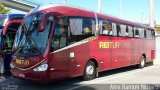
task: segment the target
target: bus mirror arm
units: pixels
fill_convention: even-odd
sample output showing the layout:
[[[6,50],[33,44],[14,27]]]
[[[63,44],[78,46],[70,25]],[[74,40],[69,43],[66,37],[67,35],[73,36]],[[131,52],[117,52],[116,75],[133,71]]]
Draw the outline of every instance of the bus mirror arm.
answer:
[[[99,27],[98,18],[97,14],[93,11],[92,11],[94,15],[96,23],[94,24],[96,24],[95,27],[95,34],[94,32],[95,36],[98,36],[99,31]]]
[[[44,30],[45,22],[46,22],[45,17],[46,19],[46,14],[43,14],[41,17],[41,18],[38,25],[38,31],[41,32]]]

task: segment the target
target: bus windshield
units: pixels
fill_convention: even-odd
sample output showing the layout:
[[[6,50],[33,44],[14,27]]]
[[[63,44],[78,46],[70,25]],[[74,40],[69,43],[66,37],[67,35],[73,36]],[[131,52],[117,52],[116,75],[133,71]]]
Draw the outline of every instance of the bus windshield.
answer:
[[[16,51],[17,50],[21,39],[22,39],[24,31],[23,33],[22,28],[22,27],[21,25],[18,29],[17,34],[14,41],[13,46],[13,51]]]
[[[30,56],[35,55],[39,55],[44,53],[47,46],[48,39],[49,35],[49,32],[51,28],[54,18],[55,17],[49,17],[49,18],[45,26],[46,26],[44,30],[45,31],[39,32],[38,29],[40,18],[42,14],[34,14],[30,16],[24,18],[24,23],[19,29],[16,37],[15,40],[13,47],[13,50],[17,50],[13,52],[16,52],[14,53],[19,55],[22,56],[26,56],[24,55]]]

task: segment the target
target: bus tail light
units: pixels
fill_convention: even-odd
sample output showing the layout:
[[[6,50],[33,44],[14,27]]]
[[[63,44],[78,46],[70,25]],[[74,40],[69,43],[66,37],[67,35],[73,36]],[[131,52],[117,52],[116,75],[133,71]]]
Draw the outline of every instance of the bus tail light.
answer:
[[[48,64],[41,64],[41,65],[33,69],[33,71],[46,71],[48,68]]]

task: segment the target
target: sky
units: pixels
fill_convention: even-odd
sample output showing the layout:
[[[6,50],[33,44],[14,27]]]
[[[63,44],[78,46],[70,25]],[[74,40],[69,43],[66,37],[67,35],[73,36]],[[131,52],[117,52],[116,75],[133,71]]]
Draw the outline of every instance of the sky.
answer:
[[[132,21],[137,22],[148,24],[149,22],[149,0],[122,0],[122,16],[121,18]],[[102,12],[100,13],[112,15],[113,16],[118,17],[120,16],[119,12],[120,6],[120,0],[102,0]],[[94,11],[98,12],[97,6],[98,0],[67,0],[67,5],[72,5],[82,7],[88,9],[90,9]],[[160,0],[155,0],[155,15],[156,23],[159,24],[160,24]],[[37,3],[37,1],[44,4],[57,3],[61,3],[65,0],[35,0]],[[11,10],[11,13],[25,13],[20,11],[15,10]]]

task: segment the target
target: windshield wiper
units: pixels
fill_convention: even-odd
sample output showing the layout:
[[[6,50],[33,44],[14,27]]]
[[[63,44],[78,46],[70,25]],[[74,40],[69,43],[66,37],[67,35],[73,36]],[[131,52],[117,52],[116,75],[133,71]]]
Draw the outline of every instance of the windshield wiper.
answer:
[[[25,48],[25,46],[20,47],[18,50],[17,50],[15,54],[18,54],[16,53],[21,52],[21,54],[26,55],[30,55],[28,54],[33,55],[35,51],[37,54],[35,55],[39,54],[37,55],[42,55],[42,53],[36,48]],[[26,52],[28,53],[25,53]]]
[[[15,51],[14,55],[15,55],[19,54],[19,53],[21,49],[25,47],[23,46],[20,47],[20,48]],[[26,56],[26,54],[22,53],[20,53],[21,54],[24,56]]]
[[[36,48],[29,48],[28,50],[36,52],[40,54],[43,54]]]

